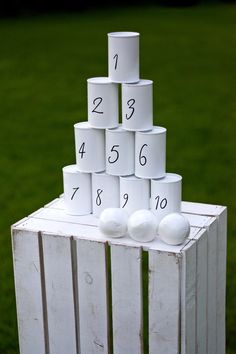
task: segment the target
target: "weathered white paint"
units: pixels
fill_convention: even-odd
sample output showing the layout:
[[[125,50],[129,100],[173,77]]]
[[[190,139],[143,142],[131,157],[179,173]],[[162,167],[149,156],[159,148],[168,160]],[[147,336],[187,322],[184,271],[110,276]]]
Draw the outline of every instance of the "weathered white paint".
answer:
[[[141,248],[129,247],[115,244],[111,246],[111,268],[112,290],[112,308],[113,330],[113,350],[114,354],[125,354],[129,353],[142,354],[142,349],[143,345],[142,340],[143,332],[142,293],[141,254]]]
[[[64,195],[61,195],[60,198],[57,198],[52,201],[44,206],[44,208],[51,208],[65,210]]]
[[[217,317],[217,354],[225,354],[226,341],[225,330],[225,322],[226,316],[225,312],[226,306],[226,270],[227,248],[227,209],[226,208],[217,216],[218,222],[218,242],[217,249],[218,247],[217,258]]]
[[[197,270],[196,259],[196,241],[190,241],[182,250],[181,275],[181,354],[196,354],[196,274]]]
[[[44,321],[41,282],[41,273],[39,249],[38,236],[38,232],[29,232],[13,229],[12,236],[13,259],[14,263],[14,270],[17,310],[18,326],[20,353],[23,354],[46,354],[45,347]]]
[[[44,267],[45,273],[45,281],[48,325],[50,354],[63,354],[68,353],[73,354],[77,354],[76,332],[74,300],[72,271],[71,246],[71,238],[48,234],[42,234]]]
[[[179,288],[179,308],[180,314],[178,325],[179,341],[178,354],[225,354],[225,273],[226,251],[226,211],[224,207],[183,202],[182,207],[192,226],[190,235],[183,245],[177,246],[166,245],[158,237],[150,243],[139,243],[127,237],[114,240],[104,237],[97,228],[97,219],[91,215],[75,217],[66,214],[62,208],[63,197],[50,203],[13,226],[13,245],[19,331],[21,353],[30,354],[40,347],[39,354],[48,354],[48,345],[50,349],[50,354],[67,352],[79,354],[84,354],[82,351],[83,341],[86,354],[93,353],[87,346],[91,345],[90,337],[82,334],[91,332],[93,327],[99,325],[97,338],[104,338],[99,344],[105,342],[104,346],[96,345],[97,349],[109,354],[108,333],[107,307],[105,248],[105,242],[111,246],[112,286],[113,312],[114,354],[142,354],[142,294],[141,253],[143,248],[151,254],[170,254],[175,254],[180,264],[170,263],[173,270],[172,277]],[[89,293],[89,287],[77,284],[84,279],[79,275],[81,265],[87,267],[92,256],[96,262],[88,272],[95,274],[93,279],[99,279],[101,286],[98,291]],[[149,314],[154,322],[154,333],[150,332],[150,352],[155,351],[154,342],[158,343],[155,354],[159,353],[166,343],[155,334],[155,324],[161,332],[168,318],[164,318],[165,323],[155,322],[155,314],[158,304],[149,302]],[[167,276],[157,268],[150,276],[150,289],[161,289]],[[88,304],[90,295],[91,302],[100,304],[97,315],[102,320],[82,322],[82,318],[88,318],[91,307],[82,306],[81,300]],[[167,304],[172,298],[177,301],[177,287],[164,299]],[[38,237],[38,230],[43,231],[43,249]],[[32,267],[34,260],[38,261],[40,274]],[[66,342],[65,336],[57,333],[69,333],[70,343]],[[41,321],[33,322],[32,318],[36,312],[39,320],[41,314]],[[76,333],[78,338],[83,338],[81,344],[81,352],[79,352],[79,340],[76,341]],[[25,296],[25,292],[30,292],[31,297],[29,302]],[[175,316],[169,330],[174,330]],[[157,291],[157,300],[163,293]],[[32,310],[30,315],[28,309],[29,303]],[[74,256],[71,260],[71,249]],[[44,289],[46,283],[46,298]],[[170,340],[176,340],[175,335]],[[169,282],[164,283],[168,288]],[[155,276],[159,281],[155,282]],[[83,308],[84,314],[80,313]],[[77,268],[76,251],[78,263]],[[52,279],[54,283],[52,290]]]
[[[34,217],[49,220],[59,221],[60,222],[73,223],[92,226],[97,226],[98,224],[99,219],[95,217],[91,214],[78,216],[72,215],[67,214],[63,209],[43,208],[42,207],[37,214],[30,215],[30,217]]]
[[[226,263],[227,241],[227,208],[222,206],[199,203],[182,202],[182,211],[186,213],[190,213],[195,214],[212,216],[216,217],[218,223],[216,236],[217,240],[216,249],[217,249],[216,272],[216,290],[215,288],[216,296],[216,330],[213,323],[213,328],[210,333],[212,333],[210,343],[214,343],[213,351],[216,346],[216,354],[225,354],[225,312],[226,290]],[[213,338],[214,328],[215,330],[216,339],[214,340]],[[215,262],[215,259],[212,260]]]
[[[80,345],[80,354],[91,354],[102,353],[107,354],[109,353],[108,328],[108,306],[107,283],[106,254],[106,243],[79,239],[75,239],[77,251],[78,273],[79,312]]]
[[[149,250],[149,255],[149,354],[178,354],[180,346],[180,264],[181,254],[179,254]]]
[[[43,218],[37,216],[42,214],[40,209],[39,214],[35,214],[34,217],[28,219],[18,226],[23,230],[40,230],[44,232],[55,234],[63,236],[68,236],[73,235],[83,239],[87,239],[101,241],[106,240],[109,244],[110,242],[114,243],[113,240],[103,235],[96,226],[89,225],[85,224],[80,224],[79,222],[82,217],[78,217],[77,223],[68,222],[64,221],[57,221],[51,220],[46,218],[46,210]],[[154,249],[162,251],[173,252],[178,252],[182,249],[183,245],[187,244],[190,240],[186,240],[182,245],[176,246],[168,245],[161,241],[158,237],[151,242],[147,243],[143,243],[137,242],[133,240],[130,237],[126,236],[122,238],[116,239],[115,243],[128,246],[139,247],[143,247],[144,250]],[[192,238],[198,233],[200,229],[195,227],[191,227],[190,238]]]
[[[197,267],[196,276],[196,354],[207,354],[207,238],[208,234],[206,229],[202,229],[195,237],[192,241],[196,241],[196,263]]]

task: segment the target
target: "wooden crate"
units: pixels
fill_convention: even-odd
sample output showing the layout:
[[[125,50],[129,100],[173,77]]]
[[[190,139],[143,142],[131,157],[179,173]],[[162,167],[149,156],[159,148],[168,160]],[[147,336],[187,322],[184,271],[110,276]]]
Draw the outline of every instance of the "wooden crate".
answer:
[[[64,214],[63,197],[55,200],[31,215],[12,226],[12,238],[20,352],[24,354],[93,354],[97,353],[112,354],[225,354],[225,284],[226,262],[226,207],[184,202],[181,208],[191,223],[191,234],[182,246],[169,246],[158,240],[145,244],[135,242],[129,238],[107,239],[102,236],[97,227],[98,220],[91,215],[77,217]]]

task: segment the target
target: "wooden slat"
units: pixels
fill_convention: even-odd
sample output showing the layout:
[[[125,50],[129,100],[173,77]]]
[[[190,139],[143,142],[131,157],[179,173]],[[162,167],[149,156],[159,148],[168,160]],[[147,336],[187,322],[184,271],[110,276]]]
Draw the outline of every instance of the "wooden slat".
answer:
[[[183,256],[181,266],[182,269],[181,274],[181,354],[196,354],[196,274],[197,270],[196,263],[196,241],[190,241],[183,249],[182,254]]]
[[[217,289],[217,229],[217,221],[215,217],[209,216],[194,215],[190,214],[186,214],[186,216],[193,225],[203,227],[207,230],[207,284],[207,323],[207,353],[217,353],[217,337],[216,333],[217,327],[217,299],[216,295]],[[209,206],[207,210],[209,213]],[[203,344],[201,341],[201,345]]]
[[[45,346],[44,321],[42,297],[40,259],[38,237],[38,233],[18,230],[13,230],[12,237],[13,256],[16,294],[19,339],[20,351],[23,354],[42,354],[46,353]]]
[[[196,282],[196,354],[207,354],[207,235],[208,237],[207,231],[203,229],[194,239],[196,242],[197,249],[196,250],[196,261],[197,265]]]
[[[217,230],[217,251],[216,284],[216,354],[225,354],[226,345],[225,330],[225,319],[226,297],[226,263],[227,241],[227,208],[223,206],[206,204],[200,203],[182,202],[182,211],[186,213],[190,213],[194,214],[203,215],[213,216],[217,218],[218,225]]]
[[[179,263],[180,259],[177,254],[150,250],[149,253],[149,354],[178,354],[180,346],[180,276],[180,268]]]
[[[68,353],[73,354],[77,354],[76,326],[75,317],[75,311],[73,285],[71,249],[71,242],[70,238],[61,236],[42,234],[43,252],[45,280],[48,325],[50,354],[63,354]]]
[[[217,285],[217,223],[211,223],[208,227],[207,249],[208,249],[207,255],[208,265],[208,291],[207,295],[208,299],[207,304],[207,315],[208,317],[207,324],[208,342],[207,340],[208,348],[208,353],[217,353],[217,342],[216,335],[217,323],[216,325],[217,317],[217,297],[216,293]]]
[[[72,215],[66,214],[64,210],[62,209],[46,208],[42,208],[37,212],[32,215],[31,216],[43,219],[48,219],[61,222],[75,223],[80,224],[97,226],[98,224],[99,219],[95,217],[91,214],[79,216]]]
[[[226,306],[226,267],[227,245],[227,209],[225,208],[218,216],[218,239],[217,250],[218,248],[217,257],[217,293],[216,291],[217,302],[217,354],[225,354],[226,347],[225,324],[226,316],[225,312]]]
[[[78,270],[79,307],[80,347],[80,354],[93,354],[100,353],[109,354],[108,328],[108,306],[107,283],[106,254],[106,243],[80,239],[76,239]]]
[[[142,251],[140,247],[130,247],[112,244],[111,247],[111,268],[112,290],[112,307],[113,329],[113,354],[141,354],[143,351],[143,343],[142,338],[143,334],[142,297],[142,291],[141,287],[142,283],[141,266],[141,259]]]

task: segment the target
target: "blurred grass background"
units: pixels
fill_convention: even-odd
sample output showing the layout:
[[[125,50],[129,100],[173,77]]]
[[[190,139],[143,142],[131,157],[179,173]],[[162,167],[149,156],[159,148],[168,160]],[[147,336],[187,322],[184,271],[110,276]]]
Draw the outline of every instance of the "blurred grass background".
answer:
[[[229,216],[227,290],[227,354],[236,353],[236,279],[235,275],[236,251],[236,219],[235,180],[236,140],[235,136],[236,118],[235,90],[236,86],[236,30],[235,25],[236,5],[202,5],[186,8],[133,7],[72,14],[13,19],[1,19],[0,24],[0,117],[1,121],[0,138],[1,153],[0,158],[1,211],[0,226],[0,354],[18,353],[17,332],[10,236],[10,225],[44,205],[62,192],[62,166],[75,162],[73,127],[74,122],[87,120],[86,91],[86,78],[107,75],[107,32],[123,30],[139,31],[141,35],[141,77],[154,80],[154,101],[155,123],[168,128],[167,151],[167,170],[183,175],[183,200],[227,205]]]

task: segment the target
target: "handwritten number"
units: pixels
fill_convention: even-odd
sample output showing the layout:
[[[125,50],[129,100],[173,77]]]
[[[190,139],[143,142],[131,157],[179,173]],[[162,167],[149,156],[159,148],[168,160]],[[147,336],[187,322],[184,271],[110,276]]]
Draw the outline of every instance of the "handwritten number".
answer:
[[[102,97],[98,97],[93,100],[93,103],[95,106],[95,108],[91,111],[98,114],[102,114],[105,112],[99,111],[97,111],[98,106],[102,103],[103,100]],[[96,103],[97,102],[99,103]]]
[[[160,201],[160,196],[159,195],[154,199],[157,201],[156,206],[156,210],[158,209],[159,203],[160,202],[160,207],[161,209],[165,209],[165,208],[167,205],[167,200],[168,199],[164,198]]]
[[[147,161],[147,160],[146,156],[142,155],[143,148],[146,146],[147,146],[149,145],[145,144],[141,147],[139,155],[139,162],[141,166],[142,166],[146,165]]]
[[[135,103],[135,99],[132,99],[132,98],[128,100],[127,103],[129,109],[131,109],[131,110],[129,117],[127,113],[126,115],[126,119],[128,120],[133,116],[135,109],[133,106]]]
[[[119,154],[118,150],[114,149],[119,147],[119,145],[114,145],[111,150],[112,153],[113,151],[116,155],[115,159],[113,161],[111,156],[108,157],[108,162],[112,164],[116,162],[119,158]]]
[[[101,193],[104,191],[101,189],[97,189],[97,190],[96,205],[99,206],[100,206],[102,202],[101,199]]]
[[[116,70],[117,69],[118,59],[118,54],[115,54],[113,58],[115,61],[115,65],[114,69]]]
[[[122,207],[123,209],[125,207],[128,201],[128,195],[126,192],[123,196],[123,197],[125,201]]]
[[[82,160],[84,153],[85,155],[85,142],[83,142],[80,147],[79,152],[80,155],[81,153],[81,158]]]
[[[79,189],[79,187],[77,187],[73,188],[74,191],[71,197],[71,199],[72,201],[76,193]]]

